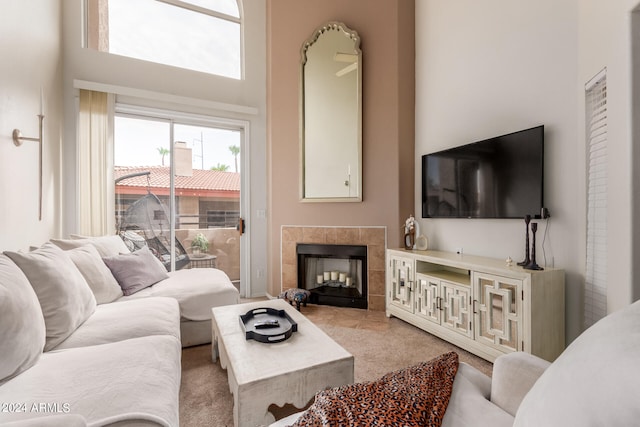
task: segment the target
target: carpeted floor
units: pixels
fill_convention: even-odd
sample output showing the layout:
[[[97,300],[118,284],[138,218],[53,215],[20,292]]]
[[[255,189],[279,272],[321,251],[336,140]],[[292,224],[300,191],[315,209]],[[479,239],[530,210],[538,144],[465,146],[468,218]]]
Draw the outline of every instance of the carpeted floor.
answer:
[[[355,360],[355,382],[374,380],[388,372],[428,360],[448,351],[456,351],[460,357],[460,361],[468,363],[488,375],[491,374],[492,364],[400,320],[395,318],[387,318],[383,312],[375,312],[364,310],[310,305],[301,309],[305,315],[354,356]],[[232,407],[233,403],[227,381],[226,371],[220,368],[219,362],[215,364],[211,362],[211,345],[205,345],[184,349],[182,356],[182,380],[180,396],[180,424],[184,427],[233,427]]]

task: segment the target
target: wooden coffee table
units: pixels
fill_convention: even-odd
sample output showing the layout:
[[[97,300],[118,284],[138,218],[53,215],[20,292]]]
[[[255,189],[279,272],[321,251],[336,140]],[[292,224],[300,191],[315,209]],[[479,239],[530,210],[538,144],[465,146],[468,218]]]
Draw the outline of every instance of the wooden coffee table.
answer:
[[[227,370],[229,386],[234,400],[234,427],[252,427],[271,424],[275,419],[268,409],[272,403],[282,408],[285,404],[291,404],[298,408],[303,408],[314,396],[316,392],[327,388],[350,384],[354,379],[354,357],[304,316],[283,300],[278,299],[212,308],[212,359],[215,363],[219,357],[222,368]],[[285,309],[287,313],[298,325],[298,330],[287,340],[277,343],[264,343],[253,340],[246,340],[238,317],[251,309],[264,308]]]

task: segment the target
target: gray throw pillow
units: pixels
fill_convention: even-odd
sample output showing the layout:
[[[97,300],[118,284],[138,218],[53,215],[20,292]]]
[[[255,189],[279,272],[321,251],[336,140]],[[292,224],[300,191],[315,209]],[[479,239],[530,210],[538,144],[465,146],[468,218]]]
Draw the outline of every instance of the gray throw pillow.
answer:
[[[103,258],[104,263],[108,266],[116,280],[122,289],[125,296],[131,295],[160,281],[169,277],[166,270],[160,261],[151,253],[147,246],[129,254],[107,257]]]
[[[48,351],[54,348],[63,341],[72,333],[94,312],[96,305],[96,300],[88,284],[69,256],[61,249],[51,243],[45,243],[42,247],[29,253],[13,252],[4,253],[14,261],[27,277],[37,296],[44,316],[46,331],[46,342],[44,350]]]

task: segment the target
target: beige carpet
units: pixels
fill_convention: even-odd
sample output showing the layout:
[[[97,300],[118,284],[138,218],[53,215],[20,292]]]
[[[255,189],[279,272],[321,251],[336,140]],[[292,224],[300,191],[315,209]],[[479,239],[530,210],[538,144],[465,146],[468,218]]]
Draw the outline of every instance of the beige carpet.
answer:
[[[396,318],[388,318],[381,312],[311,305],[302,309],[302,313],[355,356],[355,378],[357,382],[376,379],[388,372],[428,360],[447,351],[456,351],[462,361],[470,364],[490,376],[492,367],[490,363],[406,323]],[[211,361],[211,345],[205,345],[184,349],[182,357],[182,382],[180,396],[180,423],[182,427],[218,427],[233,426],[232,408],[233,404],[227,381],[226,372],[220,368],[219,362],[214,365]]]

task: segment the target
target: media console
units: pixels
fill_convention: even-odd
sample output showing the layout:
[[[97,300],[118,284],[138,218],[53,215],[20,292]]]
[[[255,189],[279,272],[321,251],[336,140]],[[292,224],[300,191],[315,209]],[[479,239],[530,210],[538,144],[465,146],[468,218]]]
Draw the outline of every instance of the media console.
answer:
[[[515,351],[526,351],[549,361],[553,360],[565,349],[564,282],[564,270],[551,268],[540,271],[527,270],[514,264],[509,266],[504,260],[436,251],[424,251],[400,249],[388,249],[386,253],[387,268],[386,287],[386,314],[403,320],[456,345],[489,361],[494,361],[499,355]]]

